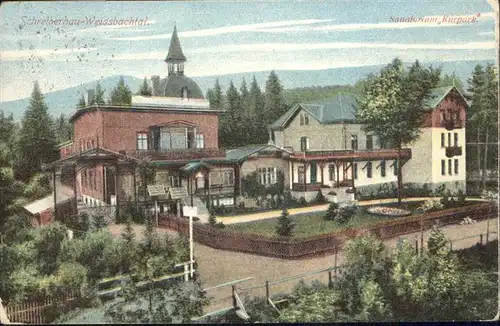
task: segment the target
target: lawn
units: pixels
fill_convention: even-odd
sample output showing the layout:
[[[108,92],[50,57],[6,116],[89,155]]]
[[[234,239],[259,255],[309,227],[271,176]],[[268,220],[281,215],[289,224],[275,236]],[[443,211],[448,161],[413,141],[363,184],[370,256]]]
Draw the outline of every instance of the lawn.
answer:
[[[371,206],[359,207],[357,214],[346,224],[342,224],[332,221],[324,220],[324,216],[327,211],[292,215],[290,216],[295,226],[293,233],[293,238],[304,238],[321,234],[324,234],[348,228],[355,228],[372,225],[382,221],[398,218],[399,217],[390,217],[371,214],[365,211]],[[226,228],[231,231],[258,234],[270,237],[276,236],[275,229],[277,222],[277,218],[263,220],[244,223],[232,224],[227,225]],[[418,214],[417,208],[422,205],[423,201],[415,202],[404,202],[401,207],[412,212],[412,215]],[[397,203],[392,203],[388,204],[376,205],[381,206],[397,207]],[[466,202],[466,205],[474,204],[476,202]]]
[[[324,216],[327,212],[320,212],[301,214],[290,216],[295,226],[293,234],[293,238],[303,238],[321,234],[329,233],[335,231],[347,228],[354,228],[369,225],[389,219],[389,218],[370,214],[361,209],[359,213],[355,216],[346,224],[339,224],[333,221],[324,220]],[[258,234],[271,237],[276,236],[275,227],[277,223],[277,218],[263,220],[245,223],[241,223],[228,225],[225,227],[231,231]]]

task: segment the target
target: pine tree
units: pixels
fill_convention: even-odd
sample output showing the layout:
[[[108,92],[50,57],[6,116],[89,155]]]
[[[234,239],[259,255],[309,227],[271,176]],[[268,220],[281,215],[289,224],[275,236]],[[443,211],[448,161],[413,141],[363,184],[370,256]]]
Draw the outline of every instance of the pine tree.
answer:
[[[130,105],[132,101],[132,93],[129,87],[126,85],[123,77],[120,77],[116,87],[113,89],[110,98],[110,104],[113,105]]]
[[[214,87],[214,89],[209,91],[208,97],[210,105],[211,108],[216,109],[222,109],[223,105],[223,97],[222,90],[219,83],[218,79],[216,79]]]
[[[57,140],[58,143],[62,143],[71,139],[72,139],[72,126],[67,119],[64,114],[61,114],[56,120],[55,124],[55,128]]]
[[[212,210],[211,209],[208,221],[208,225],[212,227],[215,227],[217,223],[216,216],[215,217],[215,212]]]
[[[86,102],[84,96],[82,95],[78,102],[77,106],[80,107],[84,107],[86,106]]]
[[[266,124],[269,124],[273,122],[283,114],[285,113],[286,107],[283,96],[283,87],[277,75],[273,69],[270,74],[266,82],[265,97],[265,110],[264,115]]]
[[[339,205],[336,203],[331,203],[328,208],[326,213],[324,217],[325,220],[329,220],[331,221],[335,220],[338,214],[339,210]]]
[[[96,104],[99,105],[104,105],[105,103],[104,95],[105,91],[100,84],[99,80],[96,85],[94,97],[92,98],[88,104],[89,106],[92,105]]]
[[[245,78],[243,78],[242,83],[240,87],[240,103],[242,115],[247,119],[252,116],[250,108],[250,94],[248,90]]]
[[[284,237],[291,237],[294,227],[294,225],[290,217],[287,209],[286,206],[284,206],[281,214],[277,221],[276,230],[277,235]]]
[[[136,236],[132,226],[131,219],[129,219],[131,218],[127,219],[125,230],[121,234],[122,239],[124,239],[127,243],[131,243],[135,240],[135,236]]]
[[[59,156],[58,152],[55,147],[56,143],[56,138],[53,129],[53,124],[38,83],[39,82],[35,82],[29,105],[24,115],[22,122],[22,127],[17,144],[17,148],[19,155],[19,163],[16,167],[16,178],[26,181],[41,170],[41,165],[55,161]]]
[[[144,96],[151,96],[152,94],[152,90],[148,83],[146,76],[143,81],[143,83],[140,88],[138,94]]]
[[[250,88],[249,96],[250,98],[250,113],[249,115],[254,117],[261,118],[264,111],[265,103],[265,96],[263,95],[261,90],[256,80],[255,76],[253,76],[253,79]]]

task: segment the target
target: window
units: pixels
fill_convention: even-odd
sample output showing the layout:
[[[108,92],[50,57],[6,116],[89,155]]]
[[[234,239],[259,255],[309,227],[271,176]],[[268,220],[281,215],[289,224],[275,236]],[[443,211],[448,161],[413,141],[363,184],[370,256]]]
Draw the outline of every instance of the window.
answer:
[[[92,148],[95,148],[95,144],[94,140],[91,140],[91,144]]]
[[[301,145],[301,151],[303,151],[303,152],[309,149],[309,141],[307,137],[301,137],[300,141]]]
[[[87,150],[91,148],[90,145],[90,141],[87,141],[86,144],[86,148]]]
[[[331,164],[329,166],[329,179],[330,181],[334,181],[335,179],[335,165]]]
[[[353,134],[352,136],[351,134],[351,149],[356,150],[358,150],[358,139],[357,135]]]
[[[440,118],[441,118],[441,122],[444,122],[446,120],[445,113],[444,111],[441,111]]]
[[[454,133],[454,146],[457,147],[458,145],[458,133]]]
[[[179,176],[175,175],[170,175],[169,178],[169,183],[171,187],[180,187],[181,185],[181,181]]]
[[[386,175],[386,161],[381,161],[380,165],[381,173],[381,177],[385,177]]]
[[[455,113],[455,119],[456,121],[460,121],[460,113],[461,112],[457,111]]]
[[[445,147],[445,133],[441,133],[441,146],[442,148]]]
[[[441,160],[441,174],[442,176],[446,175],[446,164],[445,160]]]
[[[93,189],[96,190],[97,188],[97,174],[94,170],[93,175]]]
[[[398,174],[398,161],[396,160],[394,160],[393,167],[393,172],[394,176],[397,176]]]
[[[366,138],[366,149],[370,150],[373,149],[373,135],[367,135]]]
[[[367,178],[372,178],[372,162],[367,162],[366,167],[366,172]]]
[[[265,168],[258,168],[257,171],[259,175],[259,181],[261,185],[267,185],[276,184],[277,180],[277,168],[273,167],[267,167]]]
[[[358,171],[357,166],[358,168],[357,163],[354,163],[353,166],[353,175],[354,179],[357,179],[358,177],[358,173],[357,173]]]
[[[197,134],[196,137],[196,148],[204,148],[204,136],[201,134]]]
[[[305,181],[305,171],[304,166],[298,166],[298,183],[299,183],[303,184]]]
[[[94,189],[93,184],[94,186],[93,172],[94,171],[90,170],[87,172],[89,173],[88,177],[89,181],[88,179],[89,187],[90,189]]]
[[[182,90],[182,98],[184,99],[188,99],[188,92],[187,88],[184,87]]]
[[[459,173],[459,163],[458,159],[454,159],[454,171],[455,175],[458,175]]]
[[[451,145],[451,133],[448,133],[448,147],[452,146]]]
[[[212,187],[215,186],[230,186],[234,185],[234,176],[233,171],[227,171],[215,172],[211,172],[210,175],[210,183]]]
[[[381,149],[383,149],[387,148],[387,142],[384,140],[379,139],[379,144]]]
[[[308,125],[309,123],[309,119],[307,114],[305,113],[301,113],[300,116],[300,125]]]
[[[448,159],[448,175],[452,175],[452,160],[450,159]]]
[[[137,133],[137,149],[140,150],[147,150],[148,148],[148,137],[147,133]]]

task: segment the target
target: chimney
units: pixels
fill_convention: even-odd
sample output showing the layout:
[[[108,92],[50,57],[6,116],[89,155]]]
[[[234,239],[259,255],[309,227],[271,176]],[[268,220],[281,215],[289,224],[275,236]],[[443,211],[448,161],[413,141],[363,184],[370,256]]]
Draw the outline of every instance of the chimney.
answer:
[[[159,91],[160,81],[160,77],[156,75],[151,77],[152,83],[152,95],[155,96],[159,96],[160,90]]]
[[[87,90],[87,105],[91,105],[91,104],[94,99],[95,90],[91,89]]]

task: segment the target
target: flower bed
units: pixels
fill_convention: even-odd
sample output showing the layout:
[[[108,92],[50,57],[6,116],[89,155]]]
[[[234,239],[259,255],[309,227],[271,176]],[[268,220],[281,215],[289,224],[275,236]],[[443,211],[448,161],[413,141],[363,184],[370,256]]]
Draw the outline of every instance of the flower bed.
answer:
[[[394,217],[408,216],[412,214],[412,212],[407,210],[402,209],[393,207],[381,206],[375,206],[367,209],[367,213],[368,212],[372,214],[381,215],[387,216]]]

